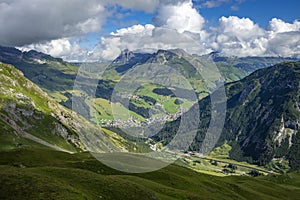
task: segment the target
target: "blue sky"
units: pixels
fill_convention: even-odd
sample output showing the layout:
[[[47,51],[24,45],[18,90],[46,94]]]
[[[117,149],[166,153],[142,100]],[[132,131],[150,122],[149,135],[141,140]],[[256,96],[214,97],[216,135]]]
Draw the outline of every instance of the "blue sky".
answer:
[[[266,27],[272,18],[279,18],[287,22],[291,23],[295,20],[300,20],[300,0],[246,0],[241,3],[237,3],[233,1],[229,1],[218,6],[210,8],[201,6],[204,0],[197,1],[194,1],[194,7],[196,7],[199,13],[207,20],[209,24],[213,25],[217,24],[220,17],[225,16],[232,16],[245,17],[249,18],[263,27]],[[116,19],[114,15],[109,19],[103,28],[102,34],[107,34],[117,29],[126,27],[135,23],[142,24],[153,23],[151,21],[155,14],[155,11],[150,13],[129,9],[122,9],[118,6],[117,12],[125,15],[125,17],[121,19]],[[234,10],[232,6],[237,6],[238,10]]]
[[[286,22],[291,23],[300,19],[300,11],[299,13],[300,4],[299,0],[245,0],[238,1],[232,0],[223,0],[226,1],[211,7],[209,7],[202,5],[208,1],[202,0],[194,1],[193,0],[194,6],[197,10],[205,19],[208,27],[213,26],[217,26],[219,19],[223,16],[227,17],[232,16],[237,16],[241,18],[245,17],[250,19],[261,27],[268,28],[269,22],[274,18],[278,18]],[[105,36],[121,28],[125,28],[137,24],[151,24],[156,12],[156,9],[152,12],[148,12],[132,9],[124,9],[120,6],[114,7],[115,13],[107,19],[100,32],[85,35],[85,39],[80,42],[81,45],[90,49],[94,48],[98,44],[100,36]]]
[[[225,3],[218,7],[212,8],[203,8],[199,9],[199,10],[205,18],[216,23],[221,16],[229,16],[233,15],[241,17],[247,17],[251,19],[255,22],[264,27],[267,26],[269,21],[273,18],[279,18],[287,22],[292,22],[296,19],[300,19],[300,14],[299,10],[300,6],[300,1],[296,0],[248,0],[240,4]],[[232,10],[231,7],[233,5],[238,5],[238,10]]]
[[[93,54],[93,59],[113,59],[124,49],[129,49],[133,51],[154,51],[161,49],[181,48],[190,53],[204,54],[214,51],[219,51],[228,56],[234,55],[243,56],[279,56],[300,57],[300,11],[300,0],[192,0],[70,0],[20,0],[16,1],[2,0],[0,4],[0,33],[0,45],[18,47],[24,50],[33,49],[49,54],[53,56],[75,61],[85,60],[87,56]]]

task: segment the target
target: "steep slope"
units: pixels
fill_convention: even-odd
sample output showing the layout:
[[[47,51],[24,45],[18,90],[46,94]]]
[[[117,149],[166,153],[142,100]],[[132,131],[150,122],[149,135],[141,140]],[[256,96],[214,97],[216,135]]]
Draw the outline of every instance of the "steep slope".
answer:
[[[71,90],[73,86],[74,79],[76,78],[78,67],[72,65],[66,62],[59,58],[54,58],[48,55],[32,50],[28,52],[21,52],[20,50],[10,47],[0,47],[0,62],[14,65],[18,69],[23,72],[26,77],[33,82],[43,89],[50,93]]]
[[[129,70],[138,66],[150,64],[167,65],[172,67],[186,77],[192,86],[197,95],[201,98],[207,96],[207,86],[204,82],[200,74],[194,68],[189,61],[194,58],[201,59],[213,58],[220,72],[227,82],[236,81],[246,76],[248,72],[247,65],[239,66],[240,63],[249,63],[239,60],[238,63],[235,59],[222,57],[217,54],[213,54],[205,56],[190,55],[179,49],[174,50],[160,50],[154,54],[146,53],[136,53],[126,50],[123,51],[118,58],[108,65],[104,63],[86,67],[87,69],[85,72],[90,79],[94,79],[95,71],[99,72],[105,69],[105,72],[99,81],[95,96],[97,99],[87,99],[81,103],[87,108],[87,117],[98,124],[99,119],[107,120],[105,124],[110,122],[113,117],[109,107],[105,106],[111,103],[111,95],[114,90],[115,86],[123,75]],[[85,91],[73,91],[74,81],[76,79],[79,63],[73,65],[62,60],[36,51],[22,52],[17,49],[9,47],[0,47],[0,62],[8,63],[13,65],[24,73],[25,77],[32,81],[63,105],[69,108],[72,106],[72,95],[85,97]],[[130,115],[142,121],[150,117],[149,113],[150,109],[153,109],[155,104],[161,105],[171,115],[179,112],[179,101],[183,105],[184,109],[189,109],[192,104],[190,100],[185,98],[176,98],[155,93],[154,89],[166,89],[156,86],[143,86],[136,92],[140,100],[130,101]],[[177,75],[172,75],[169,81],[178,82],[179,88],[174,88],[173,93],[175,89],[181,92],[189,93],[192,91],[181,90],[187,88],[182,83]],[[257,59],[253,62],[250,58],[250,63],[257,65],[267,66],[275,61],[269,62],[268,59]],[[209,74],[210,77],[208,85],[213,88],[216,84],[216,74]],[[119,105],[123,101],[121,97],[117,105],[123,110],[127,110],[125,105]],[[86,87],[85,83],[81,83],[87,90],[91,89],[88,83],[88,79]],[[159,109],[154,109],[154,113],[160,113]],[[97,102],[108,102],[103,105]]]
[[[106,79],[118,78],[129,70],[142,65],[153,64],[167,65],[175,69],[188,79],[194,80],[195,79],[199,81],[203,79],[197,71],[190,61],[196,57],[200,59],[207,59],[210,57],[202,57],[195,55],[191,55],[181,49],[175,49],[173,50],[159,50],[153,54],[145,53],[136,53],[126,50],[121,53],[119,57],[114,60],[111,65],[107,68]],[[229,82],[235,81],[240,79],[246,76],[246,72],[228,64],[226,66],[218,65],[220,72],[225,78]],[[199,87],[199,85],[197,86],[194,87]]]
[[[257,71],[240,81],[230,83],[226,85],[227,101],[227,109],[225,125],[220,139],[218,145],[222,145],[226,140],[232,147],[230,158],[238,160],[246,160],[249,162],[265,165],[274,159],[279,158],[284,158],[289,160],[292,170],[299,169],[300,165],[299,159],[300,155],[299,141],[300,117],[300,111],[299,107],[300,101],[300,62],[287,62]],[[208,97],[199,102],[201,121],[199,125],[199,131],[195,140],[191,148],[193,150],[199,150],[201,145],[210,121],[210,98]],[[156,141],[161,141],[165,144],[168,143],[176,132],[180,119],[176,121],[166,125],[165,129],[155,137]]]
[[[60,106],[47,96],[47,94],[25,78],[22,72],[18,71],[12,66],[0,63],[0,78],[1,86],[0,93],[1,99],[0,103],[1,111],[1,123],[6,125],[0,129],[2,129],[1,133],[4,138],[7,133],[3,129],[11,128],[18,137],[26,137],[30,134],[51,144],[73,151],[77,149],[83,148],[74,129],[69,125],[71,124],[72,114],[67,112],[62,106]],[[16,145],[20,145],[18,142],[9,141]]]
[[[23,146],[42,145],[58,150],[70,152],[74,152],[86,150],[80,139],[86,134],[98,133],[99,128],[90,123],[82,117],[60,105],[56,101],[51,98],[36,85],[24,77],[23,73],[11,66],[6,64],[0,63],[0,125],[1,123],[0,132],[1,136],[0,145],[0,149],[4,150],[19,148]],[[99,143],[98,150],[104,150],[108,147],[104,143],[105,139],[114,143],[118,144],[119,148],[124,150],[139,149],[135,144],[128,142],[116,134],[107,130],[103,130],[104,138],[96,135]]]
[[[296,164],[291,157],[296,152],[298,159],[300,154],[300,147],[295,152],[291,152],[299,142],[300,118],[300,63],[295,63],[283,63],[267,69],[260,70],[239,82],[227,85],[228,103],[228,113],[224,133],[227,135],[223,139],[237,142],[231,142],[234,148],[231,152],[231,157],[237,159],[241,159],[241,157],[249,157],[260,164],[265,165],[274,158],[280,158],[285,157],[289,159],[292,170],[300,167],[300,163]]]
[[[133,84],[141,86],[136,90],[134,95],[138,98],[132,98],[129,104],[129,108],[136,113],[145,118],[150,118],[149,112],[152,108],[153,113],[160,113],[161,106],[170,115],[178,113],[181,104],[184,110],[188,110],[193,103],[193,94],[200,99],[208,95],[208,90],[215,87],[223,77],[229,82],[238,80],[246,76],[245,72],[235,67],[228,65],[225,66],[221,65],[214,66],[214,64],[197,55],[191,55],[180,49],[173,50],[159,50],[153,54],[145,53],[135,53],[127,50],[123,51],[119,57],[109,65],[103,75],[103,84],[99,85],[96,95],[109,101],[112,93],[116,85],[121,81],[124,86],[131,85],[133,76],[136,77]],[[162,80],[165,85],[169,85],[171,88],[157,84],[146,84],[149,77],[152,77],[152,80]],[[125,94],[120,94],[119,98],[121,103],[125,101],[122,96],[127,96],[130,94],[125,87],[120,90]],[[200,60],[209,64],[202,64],[195,67],[192,60]],[[127,73],[135,73],[132,75],[126,76]],[[180,94],[177,97],[173,94]],[[220,71],[221,75],[217,72]]]

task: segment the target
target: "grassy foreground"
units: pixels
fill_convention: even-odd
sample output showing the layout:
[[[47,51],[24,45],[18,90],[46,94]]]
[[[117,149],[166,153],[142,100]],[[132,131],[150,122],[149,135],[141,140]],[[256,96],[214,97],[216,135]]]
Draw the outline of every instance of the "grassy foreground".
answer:
[[[140,174],[126,174],[109,168],[102,164],[87,153],[70,154],[44,149],[34,148],[29,149],[21,149],[10,151],[0,152],[0,199],[255,199],[297,199],[300,195],[300,172],[277,176],[273,175],[254,178],[237,176],[220,177],[198,173],[183,167],[175,165],[170,166],[155,172]]]

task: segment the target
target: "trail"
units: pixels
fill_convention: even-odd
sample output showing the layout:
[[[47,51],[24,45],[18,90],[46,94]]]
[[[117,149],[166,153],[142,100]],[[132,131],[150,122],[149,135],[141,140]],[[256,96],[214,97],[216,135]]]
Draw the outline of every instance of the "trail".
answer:
[[[65,152],[71,154],[75,153],[74,152],[67,150],[57,146],[51,144],[41,139],[30,134],[23,131],[22,135],[19,136],[22,136],[24,138],[29,139],[43,145],[51,148],[58,151]]]
[[[0,113],[1,118],[2,117],[1,121],[2,121],[8,125],[16,131],[18,136],[28,139],[43,145],[58,151],[65,152],[70,154],[74,154],[74,152],[64,149],[55,145],[49,143],[41,139],[26,132],[21,128],[12,120],[11,120],[6,116]]]

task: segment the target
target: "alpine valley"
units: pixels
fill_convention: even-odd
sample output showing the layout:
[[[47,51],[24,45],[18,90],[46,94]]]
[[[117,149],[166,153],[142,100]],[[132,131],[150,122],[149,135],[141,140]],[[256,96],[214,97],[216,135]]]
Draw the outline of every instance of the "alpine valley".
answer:
[[[0,199],[254,199],[297,199],[300,195],[300,62],[295,58],[263,57],[227,57],[217,52],[202,56],[189,54],[181,49],[167,50],[160,50],[154,53],[143,53],[124,50],[114,61],[105,63],[71,63],[33,50],[26,52],[10,47],[0,47],[0,195]],[[123,152],[145,153],[162,149],[172,140],[176,133],[183,115],[189,115],[199,106],[200,119],[196,136],[187,151],[177,152],[181,156],[175,163],[157,171],[141,174],[130,174],[111,169],[94,158],[89,152],[83,141],[85,136],[93,135],[98,142],[97,151],[102,152],[111,150],[111,145]],[[199,155],[211,118],[211,94],[217,93],[220,88],[225,88],[227,98],[225,123],[221,135],[213,149],[206,155]],[[125,74],[144,67],[144,71],[137,71],[137,75],[146,76],[150,68],[155,66],[162,68],[166,66],[184,76],[188,85],[175,74],[163,80],[167,83],[177,83],[171,87],[137,80],[138,87],[132,95],[126,88],[115,89],[119,84],[128,85],[134,81]],[[155,135],[148,138],[129,136],[121,130],[125,127],[133,127],[142,129],[145,124],[153,124],[166,122],[161,130]],[[74,107],[74,99],[78,99],[83,112],[76,114]],[[157,77],[166,77],[169,72],[153,74]],[[76,81],[81,85],[82,91],[73,86]],[[94,91],[89,90],[92,82],[96,83]],[[118,116],[117,120],[111,109],[113,105]],[[203,63],[195,68],[195,60]],[[100,128],[104,133],[100,136],[96,135]],[[206,74],[206,69],[217,68]],[[116,95],[118,100],[112,100],[111,95]],[[190,98],[194,93],[197,99]]]

